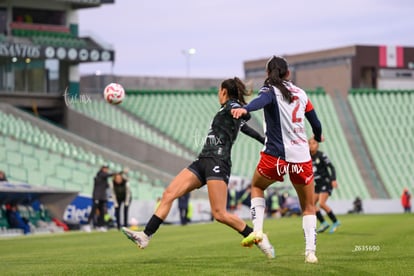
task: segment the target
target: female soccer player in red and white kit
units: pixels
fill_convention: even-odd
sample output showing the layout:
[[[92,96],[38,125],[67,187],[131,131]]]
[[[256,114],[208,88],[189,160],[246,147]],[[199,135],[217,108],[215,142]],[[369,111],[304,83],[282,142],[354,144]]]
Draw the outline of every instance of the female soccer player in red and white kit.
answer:
[[[251,204],[251,213],[254,231],[242,241],[242,246],[248,246],[261,241],[263,234],[263,224],[265,208],[264,190],[275,181],[283,181],[284,174],[289,174],[290,179],[297,193],[303,214],[303,227],[305,239],[305,263],[317,263],[318,259],[315,254],[316,248],[316,221],[314,199],[314,183],[312,165],[305,129],[304,117],[311,123],[315,141],[322,142],[322,127],[314,109],[304,90],[296,86],[290,81],[287,61],[283,57],[274,56],[266,63],[267,78],[257,97],[244,107],[232,110],[233,117],[238,118],[246,114],[264,108],[265,136],[266,134],[265,146],[261,154],[261,158],[254,173],[252,181]]]
[[[251,115],[242,116],[238,119],[233,118],[230,110],[240,107],[246,103],[244,97],[250,93],[244,83],[237,77],[222,82],[218,93],[218,97],[221,107],[214,117],[201,152],[196,160],[186,168],[183,169],[171,182],[164,192],[161,200],[155,212],[146,224],[144,231],[133,231],[125,227],[122,228],[123,233],[139,247],[142,249],[147,247],[152,237],[169,214],[173,201],[187,193],[207,185],[212,214],[216,220],[232,228],[240,233],[245,238],[254,230],[241,219],[235,215],[226,211],[227,199],[227,186],[231,172],[231,149],[238,135],[239,130],[251,137],[263,143],[264,141],[263,137],[253,129],[246,124]],[[269,258],[274,258],[274,250],[264,233],[263,240],[256,243],[262,252]]]

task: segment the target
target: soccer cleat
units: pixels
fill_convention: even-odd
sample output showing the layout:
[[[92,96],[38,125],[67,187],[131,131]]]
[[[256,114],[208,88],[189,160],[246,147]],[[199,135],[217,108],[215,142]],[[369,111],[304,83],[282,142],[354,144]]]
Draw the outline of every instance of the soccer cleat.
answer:
[[[317,233],[322,233],[328,229],[330,225],[325,221],[324,221],[317,230]]]
[[[318,260],[315,254],[316,253],[312,251],[308,251],[307,253],[306,251],[305,258],[305,263],[311,263],[313,264],[318,263]]]
[[[340,221],[336,221],[332,226],[329,232],[330,233],[334,233],[341,224]]]
[[[99,227],[98,226],[97,231],[102,232],[107,232],[108,230],[106,227],[102,226],[103,227]]]
[[[262,241],[256,244],[260,249],[267,257],[267,258],[271,259],[275,258],[275,252],[274,248],[271,244],[266,234],[262,234]]]
[[[92,231],[91,225],[89,224],[85,224],[87,225],[83,225],[81,228],[82,231],[87,232],[88,232],[88,233]]]
[[[136,232],[138,231],[133,231],[129,229],[126,227],[122,227],[122,229],[121,230],[126,237],[133,242],[141,249],[143,249],[148,246],[150,238],[143,232],[142,231]]]
[[[245,247],[251,247],[255,244],[256,244],[260,243],[263,239],[264,233],[263,235],[262,231],[257,231],[259,232],[252,232],[246,237],[242,240],[241,245]]]

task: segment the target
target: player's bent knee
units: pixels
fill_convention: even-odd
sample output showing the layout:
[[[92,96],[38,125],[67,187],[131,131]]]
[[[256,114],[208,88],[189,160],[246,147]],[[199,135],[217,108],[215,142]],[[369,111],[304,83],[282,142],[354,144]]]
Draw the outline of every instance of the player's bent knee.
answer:
[[[305,215],[309,215],[314,214],[316,213],[316,209],[314,205],[306,205],[303,211],[304,216]]]
[[[174,192],[167,189],[163,192],[162,201],[172,201],[176,199],[177,198]]]
[[[213,211],[213,216],[215,219],[217,221],[221,223],[226,223],[227,220],[225,219],[227,218],[226,213],[225,211],[221,211],[217,210],[218,211]]]

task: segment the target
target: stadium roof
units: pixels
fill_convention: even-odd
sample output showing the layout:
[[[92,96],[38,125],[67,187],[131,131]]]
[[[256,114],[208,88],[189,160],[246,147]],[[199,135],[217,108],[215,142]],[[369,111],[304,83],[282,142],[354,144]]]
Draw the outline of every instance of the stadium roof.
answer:
[[[58,2],[64,2],[72,4],[72,8],[74,9],[87,8],[93,7],[97,7],[103,4],[108,4],[112,3],[112,4],[116,1],[114,0],[55,0]]]

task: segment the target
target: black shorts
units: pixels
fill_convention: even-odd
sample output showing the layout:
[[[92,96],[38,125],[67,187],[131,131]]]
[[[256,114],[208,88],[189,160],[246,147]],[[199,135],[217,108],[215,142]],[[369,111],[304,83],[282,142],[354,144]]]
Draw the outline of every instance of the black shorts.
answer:
[[[332,193],[332,185],[330,183],[324,182],[320,182],[322,183],[315,182],[315,194],[324,193],[328,193],[330,197]]]
[[[194,161],[194,162],[187,167],[192,172],[198,177],[202,184],[202,186],[206,184],[208,180],[221,180],[228,184],[231,170],[231,166],[228,162],[215,158],[204,157]]]

